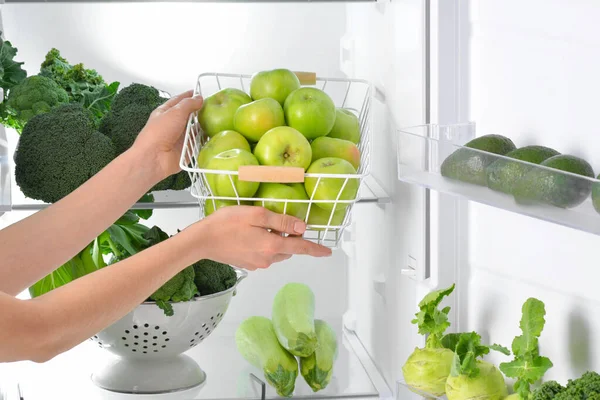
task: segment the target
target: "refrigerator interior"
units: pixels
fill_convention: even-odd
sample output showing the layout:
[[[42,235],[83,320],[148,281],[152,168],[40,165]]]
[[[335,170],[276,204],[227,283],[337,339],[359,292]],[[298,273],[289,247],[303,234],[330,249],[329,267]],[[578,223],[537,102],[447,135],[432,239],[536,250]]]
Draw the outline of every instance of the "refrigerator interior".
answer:
[[[424,122],[423,5],[419,0],[385,4],[310,3],[306,4],[153,4],[3,4],[2,17],[6,37],[14,43],[29,73],[35,73],[47,50],[56,46],[66,58],[96,69],[108,80],[119,80],[123,86],[139,81],[176,94],[193,86],[199,73],[210,71],[244,73],[281,66],[294,70],[313,71],[324,77],[353,77],[375,81],[377,88],[373,109],[374,127],[372,175],[377,183],[376,201],[357,204],[353,210],[353,224],[347,229],[342,245],[329,260],[297,257],[263,271],[255,272],[242,283],[218,329],[198,347],[188,352],[207,373],[207,383],[199,390],[181,394],[184,398],[260,398],[260,387],[248,377],[250,372],[263,376],[248,365],[234,349],[233,334],[239,322],[252,315],[269,316],[274,295],[283,284],[292,281],[307,283],[316,294],[316,317],[329,321],[339,333],[340,352],[331,385],[315,395],[299,377],[295,397],[342,398],[390,398],[402,359],[420,342],[413,329],[406,329],[417,300],[415,284],[399,275],[397,259],[407,260],[410,253],[418,261],[424,252],[421,215],[423,190],[397,182],[394,143],[395,124]],[[95,389],[88,376],[110,356],[89,341],[43,365],[26,362],[0,366],[2,381],[19,382],[27,398],[105,398],[118,395]],[[198,208],[156,210],[147,224],[157,224],[171,235],[198,219]],[[5,213],[1,218],[4,227],[30,214],[23,210]],[[29,205],[37,202],[24,198],[12,181],[12,204]],[[166,201],[191,201],[184,195],[162,194]],[[18,138],[15,132],[7,131],[11,152]],[[386,36],[378,46],[372,45],[378,35]],[[268,399],[276,393],[267,385]],[[411,228],[411,235],[401,234]],[[178,398],[176,393],[165,398]]]
[[[58,47],[68,59],[81,61],[124,85],[137,80],[177,93],[191,86],[199,73],[210,71],[247,73],[284,64],[289,69],[314,71],[323,76],[347,76],[370,80],[375,86],[372,173],[390,201],[357,205],[343,242],[330,261],[299,257],[255,274],[243,283],[217,333],[192,351],[209,374],[207,385],[196,398],[257,397],[256,387],[247,379],[248,370],[234,352],[212,353],[243,318],[252,315],[269,315],[272,296],[285,281],[300,281],[309,284],[317,297],[317,316],[334,322],[340,333],[346,327],[345,353],[336,366],[336,382],[327,393],[311,394],[304,387],[299,396],[415,398],[406,392],[392,393],[406,357],[424,342],[410,323],[419,300],[429,291],[456,282],[457,289],[450,302],[452,331],[477,330],[486,342],[508,345],[519,332],[520,307],[528,297],[537,297],[546,304],[546,325],[541,338],[541,352],[555,364],[545,377],[564,382],[598,366],[599,347],[593,337],[600,320],[594,312],[599,296],[595,288],[595,255],[600,239],[594,235],[426,189],[398,180],[396,147],[399,128],[431,122],[446,124],[475,121],[478,135],[493,133],[508,135],[518,146],[540,144],[589,160],[596,173],[600,173],[599,142],[594,136],[596,76],[600,63],[595,51],[600,5],[591,0],[473,1],[454,0],[432,1],[403,0],[360,4],[329,3],[267,4],[134,4],[4,5],[1,10],[5,31],[32,73],[48,49]],[[1,375],[21,380],[32,396],[75,396],[90,388],[89,373],[106,354],[86,343],[46,365],[0,366]],[[196,209],[158,210],[152,220],[171,233],[198,219]],[[223,356],[240,363],[239,377],[228,376],[208,359]],[[23,211],[3,214],[2,221],[6,225],[26,215]],[[504,356],[490,355],[494,362],[506,361]],[[13,203],[20,194],[13,186]],[[13,147],[17,136],[9,133]],[[93,394],[105,399],[106,392]]]

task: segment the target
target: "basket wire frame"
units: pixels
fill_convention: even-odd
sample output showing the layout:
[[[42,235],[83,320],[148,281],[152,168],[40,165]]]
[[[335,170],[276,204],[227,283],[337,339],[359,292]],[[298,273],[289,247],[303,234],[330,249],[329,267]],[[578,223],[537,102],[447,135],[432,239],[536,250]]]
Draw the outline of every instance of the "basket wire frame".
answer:
[[[253,204],[278,203],[283,205],[283,212],[287,213],[289,203],[303,203],[309,205],[304,219],[307,223],[313,205],[321,203],[330,203],[334,209],[329,212],[329,217],[326,225],[316,225],[308,224],[304,238],[329,247],[338,247],[345,228],[350,225],[352,208],[359,199],[364,180],[370,173],[372,121],[371,117],[372,87],[367,81],[338,78],[317,78],[316,85],[310,85],[325,91],[332,99],[336,106],[350,111],[358,117],[361,137],[358,146],[360,154],[360,164],[356,174],[325,174],[305,173],[304,178],[316,178],[316,189],[323,179],[344,179],[334,200],[315,200],[316,190],[309,194],[309,200],[244,197],[239,194],[236,185],[238,171],[214,170],[199,168],[197,155],[209,139],[201,129],[196,112],[189,115],[180,162],[181,168],[189,173],[191,182],[190,193],[199,200],[201,218],[205,213],[207,200],[212,202],[213,209],[217,209],[216,201],[230,201],[240,205],[249,202]],[[216,73],[208,73],[199,75],[194,94],[207,97],[224,88],[236,88],[248,93],[252,75]],[[227,175],[234,197],[215,196],[208,182],[208,175]],[[350,180],[358,180],[358,187],[356,197],[350,200],[342,200],[341,197]],[[338,225],[332,224],[334,216],[344,209],[346,210],[343,220]]]

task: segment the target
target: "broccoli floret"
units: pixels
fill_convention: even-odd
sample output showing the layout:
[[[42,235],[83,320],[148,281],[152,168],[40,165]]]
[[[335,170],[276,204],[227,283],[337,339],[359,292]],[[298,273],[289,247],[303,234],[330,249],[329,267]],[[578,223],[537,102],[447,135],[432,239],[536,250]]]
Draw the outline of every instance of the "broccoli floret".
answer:
[[[235,271],[231,266],[211,260],[205,259],[199,261],[193,265],[195,272],[195,283],[199,291],[201,296],[209,295],[227,290],[234,286],[237,280],[237,276]]]
[[[167,316],[172,316],[174,313],[172,306],[169,302],[176,302],[189,301],[199,292],[194,282],[194,278],[195,274],[192,266],[186,268],[177,274],[162,286],[154,293],[150,297],[150,299],[155,301],[159,308],[161,308]]]
[[[115,97],[113,101],[112,108],[115,112],[117,112],[132,104],[148,105],[154,108],[163,103],[166,99],[162,98],[159,92],[156,88],[138,83],[134,83],[122,89]]]
[[[600,375],[592,370],[583,374],[580,378],[568,381],[565,390],[561,392],[554,397],[554,400],[600,400]]]
[[[160,97],[158,90],[150,86],[134,83],[120,91],[115,97],[112,106],[111,111],[105,116],[100,125],[100,131],[112,139],[116,149],[117,155],[121,154],[132,146],[137,136],[146,124],[149,117],[153,110],[165,102],[165,98]],[[169,176],[154,186],[150,191],[179,190],[183,190],[189,187],[191,184],[188,173],[183,171],[173,176]]]
[[[171,187],[172,190],[184,190],[190,187],[191,183],[190,176],[189,178],[189,173],[186,171],[181,171],[175,175],[174,176],[174,181]]]
[[[51,79],[40,76],[32,76],[27,78],[21,83],[11,89],[8,97],[6,107],[13,116],[24,124],[36,115],[47,113],[53,108],[59,105],[69,103],[68,93]]]
[[[15,154],[15,176],[16,182],[27,197],[48,202],[56,202],[76,189],[103,168],[115,158],[115,150],[110,139],[96,130],[90,112],[75,104],[60,106],[45,114],[35,116],[26,124],[19,141]]]
[[[562,392],[565,388],[556,381],[549,381],[544,383],[538,388],[533,392],[529,400],[550,400],[555,399],[556,395]]]
[[[111,138],[115,146],[117,154],[121,154],[131,147],[140,132],[146,124],[150,115],[155,108],[155,105],[139,104],[133,103],[117,111],[111,111],[101,125],[101,131]]]

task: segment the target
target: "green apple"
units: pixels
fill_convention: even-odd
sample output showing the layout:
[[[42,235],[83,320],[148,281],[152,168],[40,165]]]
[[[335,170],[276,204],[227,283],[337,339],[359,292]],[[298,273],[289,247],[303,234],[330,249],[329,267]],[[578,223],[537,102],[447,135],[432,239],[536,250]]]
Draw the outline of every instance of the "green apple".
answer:
[[[224,151],[232,149],[240,149],[250,151],[250,146],[247,140],[242,135],[235,131],[231,130],[227,130],[221,132],[214,136],[203,146],[198,155],[198,167],[204,168],[209,160],[214,156]]]
[[[312,158],[312,151],[311,146],[307,139],[299,132],[293,128],[283,126],[272,129],[265,133],[256,146],[254,150],[254,154],[261,165],[295,167],[301,167],[305,169],[310,166]]]
[[[303,134],[307,139],[311,140],[329,134],[334,125],[336,117],[336,110],[335,105],[331,98],[323,91],[317,88],[307,87],[303,87],[296,90],[289,95],[285,101],[284,106],[285,119],[288,126],[295,128]]]
[[[210,96],[205,99],[201,108],[198,112],[198,121],[201,127],[206,134],[211,137],[222,131],[233,129],[233,121],[235,113],[240,106],[252,102],[250,96],[241,90],[232,88],[227,88],[219,91]]]
[[[333,138],[337,138],[347,140],[357,144],[360,142],[361,135],[360,130],[360,124],[356,115],[350,111],[342,108],[336,108],[336,119],[333,127],[328,136]]]
[[[302,200],[308,201],[308,197],[305,191],[303,183],[262,183],[255,196],[261,199]],[[286,207],[284,201],[264,201],[264,207],[272,211],[283,215],[285,207],[285,214],[304,220],[308,210],[308,203],[288,202]],[[263,206],[263,201],[255,199],[254,206]]]
[[[234,116],[234,129],[239,132],[252,142],[258,142],[263,135],[272,128],[285,125],[285,120],[283,110],[281,106],[276,100],[269,98],[264,98],[239,107]]]
[[[333,226],[341,226],[345,218],[346,208],[339,209],[337,206],[330,223],[329,221],[332,211],[327,211],[318,206],[317,208],[316,203],[311,206],[309,213],[307,224],[310,225]],[[326,229],[324,228],[314,228],[313,226],[312,230],[321,231]]]
[[[254,195],[258,189],[260,184],[257,182],[252,182],[240,181],[236,175],[206,173],[206,179],[211,190],[214,196],[221,197],[236,197],[234,186],[237,191],[238,197],[250,197]],[[205,168],[210,170],[233,171],[237,171],[240,166],[251,165],[259,165],[254,155],[248,151],[239,149],[231,149],[218,154],[210,159]]]
[[[250,95],[254,101],[263,98],[271,98],[276,100],[283,106],[285,100],[290,93],[301,87],[298,77],[291,71],[287,69],[272,69],[274,70],[262,71],[253,75],[250,84]]]
[[[320,179],[315,177],[307,177],[304,184],[308,196],[314,200],[322,200],[335,201],[336,199],[346,201],[355,199],[359,188],[359,180],[355,178],[349,178],[339,198],[338,196],[347,178],[335,178],[321,177]],[[310,166],[306,172],[309,174],[336,174],[351,175],[356,174],[356,170],[349,162],[341,158],[327,157],[315,161]],[[329,203],[314,203],[314,205],[328,211],[333,210],[334,202]],[[345,210],[349,204],[346,203],[338,203],[335,210]]]
[[[216,210],[219,210],[221,208],[229,206],[237,206],[238,202],[235,200],[226,200],[210,199],[206,199],[204,208],[205,212],[205,216],[207,217],[212,214],[215,210],[215,204],[216,206]],[[247,202],[241,201],[239,205],[252,205],[252,202]]]
[[[331,157],[341,158],[351,163],[354,168],[358,170],[360,163],[360,152],[357,146],[350,141],[346,140],[328,137],[320,137],[311,142],[312,154],[312,162],[322,158]]]

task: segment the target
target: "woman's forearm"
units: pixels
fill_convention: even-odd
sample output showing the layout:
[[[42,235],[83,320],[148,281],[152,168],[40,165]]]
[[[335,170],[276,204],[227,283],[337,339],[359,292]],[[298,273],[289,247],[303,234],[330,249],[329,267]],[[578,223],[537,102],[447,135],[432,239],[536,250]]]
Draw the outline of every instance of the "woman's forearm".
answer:
[[[162,179],[158,168],[148,168],[149,162],[140,163],[144,156],[139,150],[133,148],[117,158],[79,188],[52,206],[0,231],[0,243],[2,250],[2,268],[0,268],[0,291],[12,295],[16,295],[64,263],[87,245],[122,215],[155,184]]]
[[[124,316],[145,300],[165,282],[185,267],[192,264],[203,256],[203,251],[197,242],[199,237],[198,233],[191,235],[185,230],[168,240],[160,243],[130,258],[85,276],[32,300],[19,300],[0,293],[0,363],[27,359],[39,362],[43,362],[77,345],[118,320]]]

